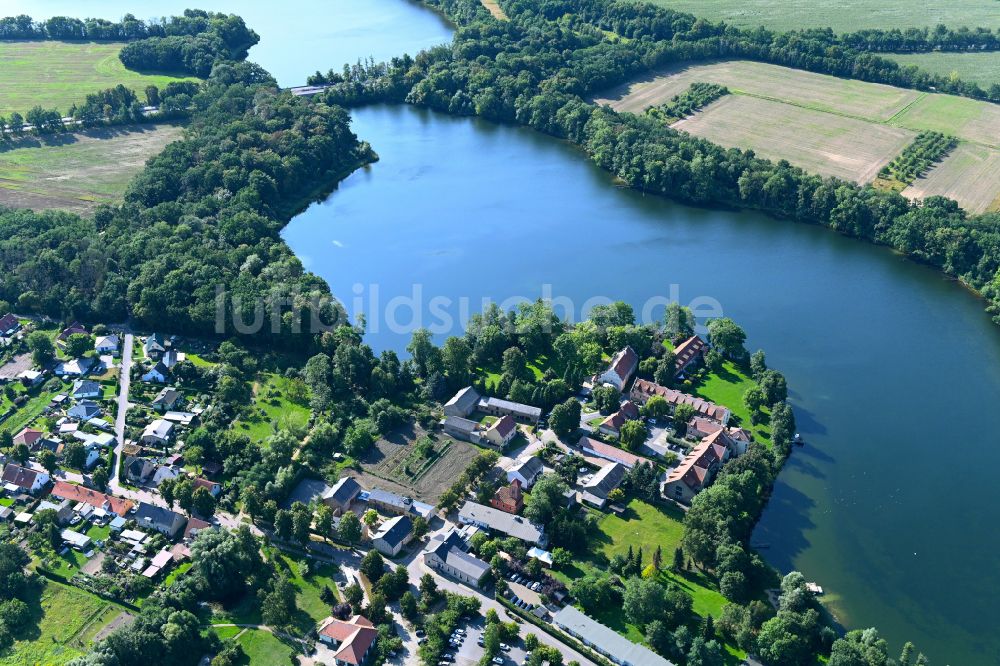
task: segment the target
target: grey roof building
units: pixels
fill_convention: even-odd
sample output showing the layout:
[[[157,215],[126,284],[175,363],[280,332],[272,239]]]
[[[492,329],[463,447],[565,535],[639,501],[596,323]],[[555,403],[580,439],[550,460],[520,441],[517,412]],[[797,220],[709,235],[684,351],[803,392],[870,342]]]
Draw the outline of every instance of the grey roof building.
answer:
[[[186,517],[172,510],[142,502],[140,502],[135,515],[136,523],[141,527],[155,530],[171,538],[175,537],[183,528],[187,521]]]
[[[511,482],[516,479],[520,481],[522,485],[525,489],[529,489],[537,480],[544,470],[543,463],[540,457],[536,456],[532,456],[509,468],[507,472],[507,481]]]
[[[478,422],[457,416],[447,416],[442,423],[443,431],[452,436],[466,441],[477,442],[481,439],[478,432],[479,424]]]
[[[446,416],[451,416],[466,417],[474,411],[480,401],[480,395],[473,386],[467,386],[456,393],[444,406],[444,412]]]
[[[357,496],[362,490],[360,484],[352,477],[343,477],[335,484],[323,492],[321,497],[323,502],[332,508],[338,509],[342,511],[346,510]]]
[[[534,423],[540,419],[542,411],[540,408],[494,397],[490,397],[479,400],[478,408],[485,413],[497,416],[509,415],[518,421]]]
[[[91,400],[81,400],[67,411],[67,416],[83,421],[86,421],[100,415],[102,410],[100,406],[95,402]]]
[[[372,537],[373,545],[380,552],[385,555],[394,556],[409,542],[413,531],[413,523],[408,516],[402,515],[391,519],[382,524],[380,528]]]
[[[588,480],[582,484],[582,500],[603,509],[610,493],[620,485],[628,471],[626,467],[616,462],[612,462],[605,465]]]
[[[469,585],[479,586],[491,568],[487,563],[454,547],[449,540],[432,540],[431,544],[424,552],[424,560],[428,566]]]
[[[645,647],[632,642],[606,626],[590,618],[574,607],[567,605],[553,615],[551,622],[564,631],[605,656],[613,662],[622,666],[674,666],[674,664]]]
[[[522,516],[510,514],[491,507],[468,501],[459,510],[459,521],[464,524],[471,524],[500,533],[515,537],[529,543],[544,547],[547,542],[547,538],[542,527],[531,522]]]

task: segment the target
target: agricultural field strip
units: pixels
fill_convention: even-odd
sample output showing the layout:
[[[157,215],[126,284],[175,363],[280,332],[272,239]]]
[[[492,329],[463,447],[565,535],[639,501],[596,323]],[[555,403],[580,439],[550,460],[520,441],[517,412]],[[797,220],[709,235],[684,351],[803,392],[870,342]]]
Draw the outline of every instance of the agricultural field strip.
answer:
[[[731,95],[720,99],[693,116],[675,123],[673,127],[727,146],[754,150],[757,154],[774,160],[785,159],[810,172],[858,182],[868,182],[915,138],[916,133],[902,128],[870,123],[860,119],[823,113],[813,110],[805,110],[776,101],[751,96]],[[771,122],[746,122],[746,118],[770,118]]]
[[[1000,189],[1000,150],[965,142],[957,147],[926,174],[901,192],[910,199],[919,199],[936,195],[945,196],[956,200],[967,210],[973,213],[980,213],[996,209]]]
[[[980,119],[976,118],[954,127],[946,126],[951,116],[944,110],[935,114],[933,108],[952,103],[959,105],[970,111],[975,107],[1000,118],[1000,107],[993,109],[994,105],[965,98],[915,91],[850,79],[845,79],[751,61],[734,61],[734,66],[724,67],[719,63],[694,66],[616,87],[592,101],[599,104],[607,104],[616,110],[640,113],[648,108],[668,101],[688,88],[692,82],[703,81],[726,85],[732,94],[754,97],[814,111],[860,120],[874,124],[893,126],[915,131],[932,130],[953,134],[961,140],[992,147],[1000,147],[1000,137],[996,138],[979,125]],[[814,95],[818,83],[823,82],[828,86],[835,82],[849,95],[870,91],[883,99],[880,104],[864,106],[862,101],[852,104],[833,99],[825,102],[821,99],[811,100],[800,94],[798,99],[761,91],[762,86],[780,89],[788,87],[789,79],[804,85],[795,87]],[[901,91],[896,104],[886,93],[891,90]],[[923,109],[931,109],[931,117],[919,117]],[[709,104],[700,113],[710,111]],[[766,77],[755,76],[764,73]]]

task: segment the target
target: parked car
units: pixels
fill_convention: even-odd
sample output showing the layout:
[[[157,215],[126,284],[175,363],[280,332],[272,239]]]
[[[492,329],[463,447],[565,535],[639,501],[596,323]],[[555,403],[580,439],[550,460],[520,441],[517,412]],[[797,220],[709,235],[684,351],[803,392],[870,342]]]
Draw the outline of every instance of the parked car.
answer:
[[[501,666],[504,662],[503,658],[502,658],[498,656],[492,659],[492,663],[498,666]]]

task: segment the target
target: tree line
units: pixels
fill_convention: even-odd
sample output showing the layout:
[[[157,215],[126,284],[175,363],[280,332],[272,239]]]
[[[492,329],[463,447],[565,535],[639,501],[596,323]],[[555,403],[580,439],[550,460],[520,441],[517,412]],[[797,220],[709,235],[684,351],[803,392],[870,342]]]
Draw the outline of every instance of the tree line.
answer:
[[[723,96],[729,94],[729,89],[722,85],[704,82],[693,82],[688,89],[673,97],[667,102],[647,109],[646,113],[664,123],[669,124],[692,115],[697,111]]]
[[[9,141],[29,134],[37,136],[67,132],[97,127],[161,121],[186,117],[189,113],[193,97],[199,89],[199,84],[192,81],[178,81],[168,83],[163,90],[153,84],[145,88],[145,105],[136,92],[120,84],[114,87],[88,94],[82,103],[72,105],[65,116],[57,109],[45,109],[37,105],[28,110],[25,114],[14,112],[7,116],[0,115],[0,141]],[[154,111],[145,110],[147,104],[158,108]]]

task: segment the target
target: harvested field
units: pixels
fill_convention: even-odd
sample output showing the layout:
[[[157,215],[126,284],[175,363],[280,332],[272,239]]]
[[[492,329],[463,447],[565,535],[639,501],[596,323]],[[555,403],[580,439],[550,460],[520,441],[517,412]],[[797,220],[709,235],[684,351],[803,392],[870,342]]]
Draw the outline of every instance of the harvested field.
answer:
[[[962,139],[1000,148],[1000,105],[978,101],[962,97],[939,94],[926,94],[892,120],[891,124],[917,130],[932,130],[950,134]]]
[[[157,154],[169,143],[181,136],[181,127],[173,125],[108,128],[42,138],[25,138],[0,151],[0,205],[36,209],[59,209],[83,213],[91,210],[101,203],[112,202],[121,198],[129,181],[145,164],[148,159]]]
[[[849,32],[869,28],[883,29],[917,27],[933,27],[939,23],[951,26],[976,26],[995,27],[1000,21],[1000,7],[995,0],[929,0],[916,5],[906,0],[840,0],[836,2],[818,2],[814,0],[650,0],[653,4],[684,12],[715,21],[723,20],[732,25],[753,28],[762,25],[773,29],[784,30],[831,27],[835,32]]]
[[[379,441],[360,462],[364,471],[360,474],[350,470],[345,472],[358,478],[359,482],[369,488],[376,486],[432,504],[436,504],[442,493],[453,484],[478,454],[478,449],[473,445],[444,436],[432,435],[434,452],[428,456],[421,456],[415,449],[419,440],[427,434],[423,429],[416,425],[410,425]]]
[[[148,75],[126,69],[117,56],[124,44],[118,43],[68,42],[52,41],[4,41],[0,45],[0,114],[7,116],[14,112],[24,113],[37,104],[47,109],[54,108],[65,114],[73,104],[83,102],[89,94],[121,84],[135,91],[142,101],[146,101],[145,86],[155,85],[162,89],[170,82],[190,78],[156,74]]]
[[[774,160],[784,159],[810,172],[862,183],[868,182],[915,137],[915,133],[905,129],[890,127],[757,98],[738,95],[729,95],[719,100],[694,116],[674,124],[675,128],[711,140],[724,146],[752,149],[759,155]]]
[[[639,113],[652,106],[666,102],[698,81],[725,85],[732,92],[770,99],[810,108],[879,121],[887,121],[921,95],[918,91],[830,76],[774,65],[749,61],[726,61],[706,64],[685,65],[662,69],[643,78],[607,91],[594,101],[601,104],[610,104],[615,110]]]
[[[966,210],[971,213],[979,213],[995,209],[994,205],[1000,193],[1000,150],[974,144],[962,143],[923,177],[919,178],[901,193],[914,200],[936,195],[944,196],[955,200]]]

